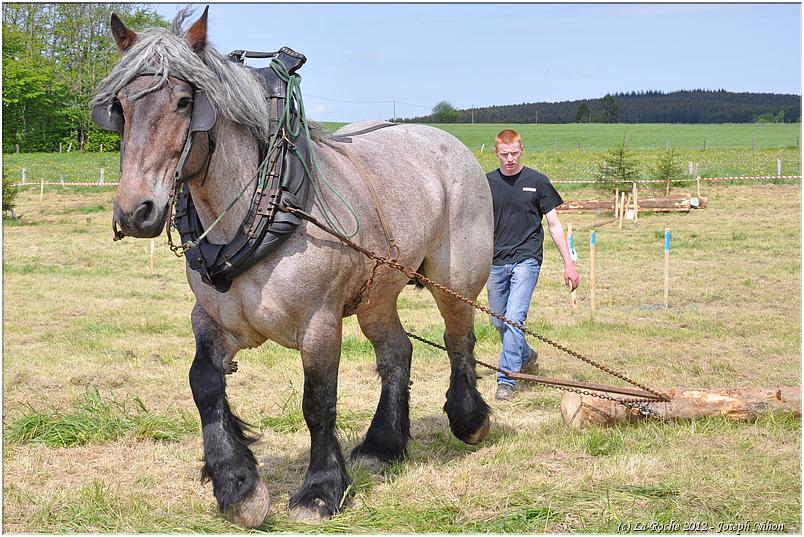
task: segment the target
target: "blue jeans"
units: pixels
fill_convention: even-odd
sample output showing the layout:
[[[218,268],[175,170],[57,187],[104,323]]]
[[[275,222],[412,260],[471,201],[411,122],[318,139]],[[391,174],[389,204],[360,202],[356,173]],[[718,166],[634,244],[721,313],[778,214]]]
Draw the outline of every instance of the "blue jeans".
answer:
[[[541,263],[534,259],[527,259],[516,263],[501,265],[493,265],[487,284],[489,306],[491,310],[522,325],[526,320],[531,298],[538,280]],[[500,335],[503,347],[499,361],[499,368],[517,373],[529,361],[531,349],[527,343],[523,332],[491,316],[491,322]],[[498,373],[497,380],[498,384],[515,385],[515,381],[502,373]]]

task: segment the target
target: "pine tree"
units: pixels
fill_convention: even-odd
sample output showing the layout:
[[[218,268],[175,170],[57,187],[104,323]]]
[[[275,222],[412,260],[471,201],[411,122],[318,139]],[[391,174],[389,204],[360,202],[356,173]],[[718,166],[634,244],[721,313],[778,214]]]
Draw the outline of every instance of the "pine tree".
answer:
[[[683,173],[682,164],[680,154],[672,147],[662,152],[659,156],[654,170],[656,178],[665,182],[665,195],[669,195],[671,182]]]
[[[622,142],[615,148],[607,152],[603,162],[598,165],[598,169],[596,175],[597,186],[605,191],[613,192],[618,188],[622,191],[628,182],[632,182],[638,179],[639,175],[639,166],[634,153],[626,147],[626,136],[625,133]]]

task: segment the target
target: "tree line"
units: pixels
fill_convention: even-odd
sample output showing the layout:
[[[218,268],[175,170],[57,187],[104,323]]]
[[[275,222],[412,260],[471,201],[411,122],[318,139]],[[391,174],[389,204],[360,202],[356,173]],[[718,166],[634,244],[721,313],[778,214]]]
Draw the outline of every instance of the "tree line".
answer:
[[[117,149],[119,142],[118,135],[98,130],[89,118],[89,103],[95,87],[111,70],[117,59],[117,53],[109,27],[110,14],[115,12],[122,16],[128,26],[136,29],[170,24],[146,4],[82,3],[4,3],[2,7],[3,113],[3,152],[12,152],[18,146],[21,151],[57,151],[60,144],[82,150],[97,150],[101,144],[109,150]]]
[[[710,123],[801,122],[801,96],[789,94],[757,93],[741,93],[718,90],[695,89],[670,92],[648,91],[608,94],[602,98],[556,102],[527,103],[458,110],[451,107],[448,102],[442,101],[429,115],[400,120],[406,122],[429,123],[453,122],[458,123],[616,123]]]

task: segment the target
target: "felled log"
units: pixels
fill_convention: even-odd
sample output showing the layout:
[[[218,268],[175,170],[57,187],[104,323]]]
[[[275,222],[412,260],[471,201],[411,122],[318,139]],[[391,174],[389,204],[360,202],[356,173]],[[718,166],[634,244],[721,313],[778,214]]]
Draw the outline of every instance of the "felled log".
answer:
[[[615,402],[586,395],[569,392],[564,393],[561,400],[561,413],[565,423],[576,428],[583,428],[593,426],[610,426],[620,422],[635,422],[652,419],[668,421],[673,420],[686,420],[710,416],[722,416],[735,421],[749,421],[766,412],[781,410],[793,412],[797,417],[801,417],[801,387],[781,387],[779,388],[760,388],[700,389],[675,388],[660,390],[671,397],[671,402],[648,403],[639,408],[629,407]]]
[[[699,198],[693,197],[691,193],[685,193],[666,196],[646,197],[644,198],[640,196],[638,200],[638,206],[639,210],[650,210],[658,212],[687,212],[692,208],[703,208],[706,204],[706,198],[700,197]],[[576,213],[586,211],[591,211],[600,210],[613,212],[615,208],[613,200],[580,200],[578,201],[567,201],[556,208],[558,213]],[[630,202],[626,207],[630,206]]]

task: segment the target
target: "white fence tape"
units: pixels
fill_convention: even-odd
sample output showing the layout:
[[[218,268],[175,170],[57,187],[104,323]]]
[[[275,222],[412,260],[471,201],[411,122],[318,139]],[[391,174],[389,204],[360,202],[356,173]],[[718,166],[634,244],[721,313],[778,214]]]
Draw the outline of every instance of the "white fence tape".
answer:
[[[48,186],[84,186],[107,187],[116,187],[120,183],[114,182],[79,182],[55,181],[33,182],[27,181],[24,183],[19,182],[15,184],[19,187],[26,186],[37,186],[41,184]],[[773,175],[769,176],[751,176],[717,177],[713,178],[705,177],[700,177],[701,181],[738,181],[745,180],[749,181],[754,180],[801,180],[802,176],[798,175]],[[597,180],[582,180],[563,179],[559,180],[551,180],[551,184],[596,184]],[[624,181],[623,184],[628,184],[635,183],[639,184],[648,183],[665,183],[665,180],[654,180],[645,179],[633,181]],[[686,182],[690,183],[695,182],[695,179],[689,178],[672,180],[672,182]]]

